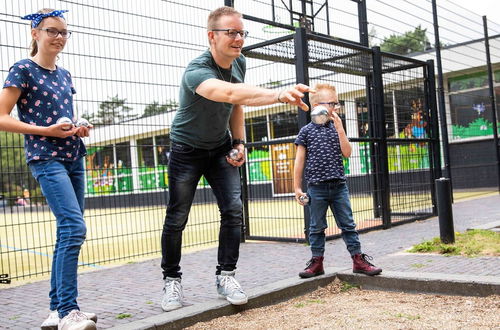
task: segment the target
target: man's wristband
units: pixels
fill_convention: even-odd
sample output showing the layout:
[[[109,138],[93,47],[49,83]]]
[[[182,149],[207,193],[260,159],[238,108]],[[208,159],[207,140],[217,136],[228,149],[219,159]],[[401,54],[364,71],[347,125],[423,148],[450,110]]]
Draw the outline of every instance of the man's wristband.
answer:
[[[233,139],[232,142],[232,146],[238,145],[240,144],[244,145],[245,143],[245,141],[241,139]]]

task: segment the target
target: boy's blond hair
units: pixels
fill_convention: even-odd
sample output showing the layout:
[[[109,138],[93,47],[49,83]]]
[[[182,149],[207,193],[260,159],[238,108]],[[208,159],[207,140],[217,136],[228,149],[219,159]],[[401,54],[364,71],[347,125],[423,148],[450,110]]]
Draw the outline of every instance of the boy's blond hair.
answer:
[[[316,84],[316,86],[314,88],[316,92],[317,93],[310,93],[309,96],[309,100],[311,104],[315,104],[318,103],[317,100],[319,96],[318,94],[323,90],[328,90],[332,92],[337,96],[336,87],[326,83],[319,83],[321,84]]]

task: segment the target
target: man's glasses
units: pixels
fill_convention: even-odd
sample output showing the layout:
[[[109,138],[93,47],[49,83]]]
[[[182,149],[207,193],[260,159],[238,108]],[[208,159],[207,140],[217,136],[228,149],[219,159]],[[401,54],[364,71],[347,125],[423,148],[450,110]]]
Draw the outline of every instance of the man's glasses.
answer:
[[[212,31],[221,31],[226,32],[226,33],[231,39],[235,39],[237,36],[238,35],[243,39],[245,39],[248,35],[249,32],[245,30],[226,29],[212,29]]]
[[[339,109],[341,106],[342,105],[338,102],[318,102],[318,104],[325,105],[327,105],[335,109]]]
[[[70,31],[65,31],[67,30],[60,31],[56,29],[52,28],[38,28],[38,30],[46,31],[47,35],[52,38],[57,38],[59,34],[63,37],[61,38],[67,39],[71,36],[72,32]]]

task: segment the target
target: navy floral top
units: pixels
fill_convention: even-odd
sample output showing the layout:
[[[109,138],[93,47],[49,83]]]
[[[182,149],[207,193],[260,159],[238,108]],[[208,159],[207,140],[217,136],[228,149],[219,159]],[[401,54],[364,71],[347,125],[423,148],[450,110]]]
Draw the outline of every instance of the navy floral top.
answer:
[[[306,149],[305,180],[309,183],[316,183],[333,179],[345,179],[342,153],[338,133],[332,121],[329,121],[323,125],[316,124],[312,122],[302,127],[295,141],[295,145],[303,145]]]
[[[15,87],[21,89],[21,95],[17,102],[17,106],[20,120],[31,125],[42,126],[49,126],[55,124],[60,117],[67,117],[74,120],[73,101],[73,96],[76,92],[73,86],[70,72],[58,66],[54,71],[43,68],[30,59],[24,59],[11,66],[3,87]],[[86,155],[86,149],[81,139],[77,136],[72,136],[65,138],[50,137],[30,134],[25,134],[25,150],[27,162],[43,160],[75,161]]]

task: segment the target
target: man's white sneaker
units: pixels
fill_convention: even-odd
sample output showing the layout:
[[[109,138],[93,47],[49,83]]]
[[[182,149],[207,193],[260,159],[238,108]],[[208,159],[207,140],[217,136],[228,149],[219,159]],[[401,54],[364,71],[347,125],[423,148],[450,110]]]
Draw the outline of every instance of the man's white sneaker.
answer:
[[[221,275],[216,275],[216,280],[217,290],[220,298],[224,298],[232,304],[235,305],[242,305],[248,303],[248,298],[246,294],[242,289],[239,283],[234,277],[236,271],[221,271]]]
[[[41,330],[57,330],[59,322],[59,316],[57,311],[51,311],[48,316],[44,321],[41,326]],[[97,318],[96,314],[93,313],[83,312],[87,317],[89,319],[97,323]]]
[[[89,319],[83,312],[76,310],[72,310],[71,312],[61,319],[60,319],[58,327],[59,330],[95,330],[96,326],[95,322]]]
[[[162,309],[167,312],[183,307],[183,291],[181,283],[181,278],[175,278],[167,277],[165,280],[165,285],[163,290],[164,292],[161,304]]]

